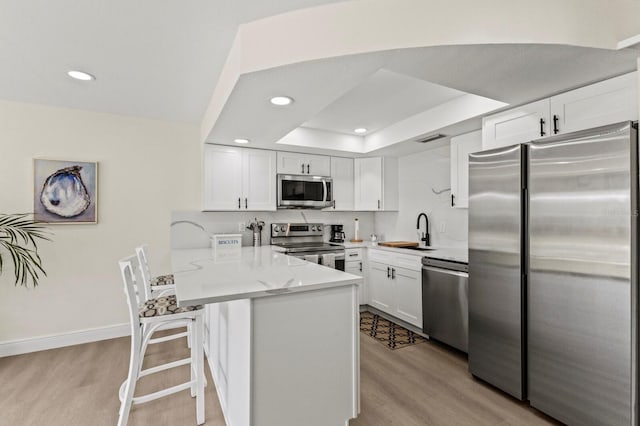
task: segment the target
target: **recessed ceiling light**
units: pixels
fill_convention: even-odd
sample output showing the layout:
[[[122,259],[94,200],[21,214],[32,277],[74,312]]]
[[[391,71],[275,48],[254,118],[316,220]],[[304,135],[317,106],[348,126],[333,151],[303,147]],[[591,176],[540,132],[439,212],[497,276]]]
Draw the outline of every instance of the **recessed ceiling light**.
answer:
[[[282,96],[271,97],[270,101],[273,105],[282,106],[290,105],[293,101],[292,97]]]
[[[365,128],[358,128],[354,129],[354,132],[359,134],[366,133],[367,131],[367,129]]]
[[[235,141],[233,142],[241,144],[246,144],[250,142],[249,139],[239,138],[233,140]]]
[[[88,73],[81,71],[75,70],[71,70],[66,73],[70,76],[75,79],[83,81],[88,81],[95,80],[94,76]]]

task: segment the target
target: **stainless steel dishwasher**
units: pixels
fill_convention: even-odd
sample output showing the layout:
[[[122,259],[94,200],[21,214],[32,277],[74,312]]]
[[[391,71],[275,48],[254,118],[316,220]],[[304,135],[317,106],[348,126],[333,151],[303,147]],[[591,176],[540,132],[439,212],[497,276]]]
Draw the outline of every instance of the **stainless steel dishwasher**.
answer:
[[[422,294],[423,316],[423,332],[431,338],[438,340],[464,352],[468,352],[468,264],[449,260],[424,257],[422,261]]]

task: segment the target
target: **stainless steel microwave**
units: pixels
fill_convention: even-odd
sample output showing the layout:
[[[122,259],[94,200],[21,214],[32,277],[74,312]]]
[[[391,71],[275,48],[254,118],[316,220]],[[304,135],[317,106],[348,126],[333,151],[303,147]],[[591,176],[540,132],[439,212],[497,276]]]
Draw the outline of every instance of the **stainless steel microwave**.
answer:
[[[333,182],[331,177],[293,175],[277,174],[277,190],[278,202],[277,206],[279,209],[296,208],[320,209],[333,206]]]

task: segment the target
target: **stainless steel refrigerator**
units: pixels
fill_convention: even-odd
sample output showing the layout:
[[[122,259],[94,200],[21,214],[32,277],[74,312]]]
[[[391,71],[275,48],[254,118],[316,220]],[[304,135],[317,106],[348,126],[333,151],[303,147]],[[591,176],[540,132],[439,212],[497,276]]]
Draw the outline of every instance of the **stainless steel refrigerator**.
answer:
[[[637,250],[638,180],[637,123],[627,122],[524,144],[471,154],[469,158],[469,368],[472,374],[520,399],[528,399],[532,406],[568,424],[637,424]]]

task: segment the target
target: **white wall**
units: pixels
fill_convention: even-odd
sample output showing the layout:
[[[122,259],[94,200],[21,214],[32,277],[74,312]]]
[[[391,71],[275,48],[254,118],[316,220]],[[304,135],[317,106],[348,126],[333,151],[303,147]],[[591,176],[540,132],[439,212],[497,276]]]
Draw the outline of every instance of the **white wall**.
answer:
[[[33,210],[32,158],[44,158],[99,161],[98,225],[51,225],[53,242],[41,244],[41,255],[48,274],[34,290],[13,286],[13,271],[8,269],[0,276],[1,299],[0,306],[0,343],[17,340],[127,323],[128,318],[122,284],[117,267],[118,259],[133,252],[134,246],[143,242],[150,243],[151,267],[159,272],[169,269],[169,227],[171,210],[180,209],[198,209],[200,201],[200,147],[198,126],[0,101],[0,181],[2,185],[0,213],[29,212]]]
[[[432,245],[467,248],[468,213],[467,209],[450,208],[450,144],[441,147],[399,158],[399,212],[375,212],[375,230],[380,236],[380,240],[399,240],[418,241],[416,226],[417,215],[422,212],[426,213],[429,218],[429,229]],[[424,218],[421,223],[421,228],[424,229]],[[444,224],[444,232],[439,231]],[[433,191],[442,193],[436,195]]]

